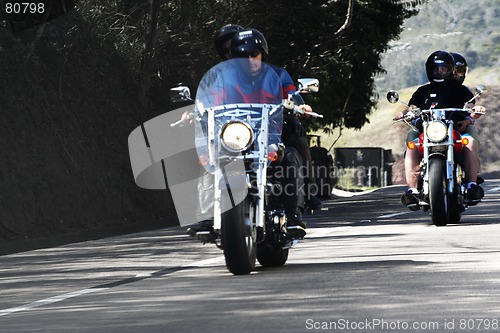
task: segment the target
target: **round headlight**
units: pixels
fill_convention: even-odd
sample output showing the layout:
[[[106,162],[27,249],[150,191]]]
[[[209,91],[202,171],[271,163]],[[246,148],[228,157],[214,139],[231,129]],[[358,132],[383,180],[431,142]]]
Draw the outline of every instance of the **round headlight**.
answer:
[[[429,139],[434,142],[438,142],[442,141],[447,137],[448,131],[447,126],[443,123],[439,121],[432,121],[434,122],[430,122],[427,128],[426,132]]]
[[[230,152],[241,152],[249,148],[253,141],[254,133],[251,127],[247,123],[240,121],[231,121],[226,124],[222,127],[220,136],[222,145]]]

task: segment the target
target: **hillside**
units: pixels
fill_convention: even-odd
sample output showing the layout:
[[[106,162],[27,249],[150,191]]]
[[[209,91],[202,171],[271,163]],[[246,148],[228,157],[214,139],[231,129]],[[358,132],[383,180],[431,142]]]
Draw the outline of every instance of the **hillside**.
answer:
[[[398,158],[393,171],[394,181],[404,183],[400,159],[405,149],[404,140],[408,127],[403,124],[391,125],[393,116],[403,105],[390,105],[385,99],[386,91],[393,89],[399,90],[402,100],[408,101],[412,93],[417,87],[427,82],[424,64],[429,54],[440,49],[461,53],[468,60],[469,72],[465,84],[472,88],[479,84],[483,84],[489,89],[480,101],[490,112],[476,123],[481,131],[481,168],[483,172],[500,170],[500,150],[494,143],[496,139],[500,139],[498,129],[493,125],[500,120],[500,114],[497,113],[500,94],[499,49],[500,35],[497,22],[500,11],[500,2],[496,0],[430,0],[419,7],[419,14],[405,21],[400,38],[391,42],[389,50],[383,55],[382,65],[386,72],[376,76],[376,90],[380,96],[376,107],[368,118],[369,122],[359,130],[343,129],[340,138],[333,147],[332,143],[336,140],[339,134],[339,129],[335,129],[331,135],[323,134],[323,144],[326,148],[347,147],[383,147],[391,150]]]
[[[404,21],[403,30],[399,39],[390,42],[388,51],[383,54],[382,65],[386,72],[376,76],[377,89],[380,93],[391,89],[421,85],[427,81],[423,64],[428,55],[437,50],[446,50],[460,53],[466,58],[470,68],[475,69],[483,67],[490,68],[497,68],[500,64],[500,34],[497,21],[500,14],[500,2],[496,0],[431,0],[420,6],[419,14]]]

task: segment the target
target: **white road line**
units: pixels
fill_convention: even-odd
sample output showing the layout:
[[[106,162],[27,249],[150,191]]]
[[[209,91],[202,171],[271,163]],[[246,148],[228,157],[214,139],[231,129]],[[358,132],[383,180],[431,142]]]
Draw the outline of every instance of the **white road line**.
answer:
[[[0,310],[0,316],[5,316],[17,312],[30,310],[39,307],[63,301],[72,298],[88,294],[105,290],[110,288],[90,288],[64,294],[44,299],[36,301],[32,303],[26,305],[14,307],[2,310]]]
[[[90,288],[59,295],[37,301],[24,305],[5,309],[0,311],[0,316],[4,316],[9,315],[13,313],[24,311],[28,311],[32,309],[55,303],[63,301],[72,298],[78,297],[84,295],[111,289],[108,287],[94,288]],[[208,266],[221,261],[225,258],[223,256],[216,257],[191,263],[181,266],[183,268]],[[150,277],[154,275],[154,273],[144,273],[136,275],[137,278],[146,278]]]
[[[216,257],[208,259],[195,262],[181,266],[182,267],[201,267],[211,265],[218,262],[223,260],[224,258],[224,256],[220,256]]]
[[[407,214],[411,212],[412,211],[407,211],[409,212],[402,212],[390,214],[384,215],[377,217],[379,219],[385,219],[394,217]]]
[[[491,192],[498,192],[500,191],[500,187],[494,187],[496,188],[492,188],[486,191],[486,193]]]

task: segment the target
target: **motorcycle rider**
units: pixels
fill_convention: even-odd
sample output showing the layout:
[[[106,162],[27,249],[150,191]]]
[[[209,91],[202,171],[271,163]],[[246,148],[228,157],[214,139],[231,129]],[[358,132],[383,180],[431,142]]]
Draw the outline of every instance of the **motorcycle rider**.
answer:
[[[394,119],[400,119],[414,108],[427,109],[434,105],[439,108],[463,108],[464,104],[474,96],[467,87],[454,83],[453,78],[455,71],[455,60],[449,52],[440,50],[432,53],[428,58],[425,65],[429,83],[418,88],[411,97],[408,108],[396,115]],[[463,149],[465,163],[464,168],[466,172],[466,200],[480,200],[484,195],[482,188],[477,184],[478,162],[477,157],[474,153],[477,149],[477,143],[473,136],[465,132],[467,127],[473,123],[475,119],[455,113],[453,118],[457,128],[464,136],[468,136],[470,142]],[[407,149],[405,153],[405,172],[408,189],[402,196],[401,201],[412,210],[416,210],[420,208],[418,204],[419,200],[418,183],[420,171],[419,163],[422,157],[418,149]],[[407,135],[407,142],[418,140],[419,132],[412,130]],[[472,106],[473,111],[484,112],[484,106]],[[421,122],[418,127],[422,131]]]
[[[316,183],[312,167],[312,159],[307,138],[306,131],[302,124],[295,115],[285,114],[283,129],[283,141],[286,146],[293,146],[300,154],[306,166],[307,173],[306,178],[306,200],[310,209],[315,210],[322,208],[322,204],[313,187]],[[223,61],[232,58],[231,51],[231,40],[234,35],[244,30],[240,25],[232,24],[227,24],[220,29],[216,35],[214,44],[218,54]],[[297,89],[290,75],[284,68],[274,65],[270,65],[276,72],[280,78],[283,87],[285,99],[288,94],[296,91]],[[303,117],[307,118],[307,112],[311,112],[312,108],[308,105],[304,103],[303,99],[297,95],[297,105],[306,112]],[[265,62],[267,59],[267,46],[266,50],[263,54]]]
[[[231,54],[233,58],[247,58],[252,65],[254,72],[250,75],[260,75],[261,67],[263,61],[267,60],[268,54],[268,46],[267,41],[261,32],[255,29],[248,29],[234,35],[231,42]],[[296,154],[286,151],[283,162],[295,176],[289,175],[286,176],[286,182],[291,185],[292,191],[285,197],[283,202],[289,225],[298,225],[305,229],[305,225],[302,221],[301,212],[303,208],[303,193],[301,193],[301,185],[302,177],[298,176],[301,168],[301,163]],[[283,85],[283,89],[282,94],[283,98],[287,98],[289,93],[293,91],[293,84]],[[271,66],[275,73],[279,74],[281,83],[286,82],[282,77],[288,76],[285,70],[279,71],[279,67]],[[298,98],[295,102],[308,111],[312,111],[310,106],[304,104],[303,101],[299,95],[294,95]],[[284,129],[291,125],[283,124],[282,141],[286,144],[288,140],[288,131]]]

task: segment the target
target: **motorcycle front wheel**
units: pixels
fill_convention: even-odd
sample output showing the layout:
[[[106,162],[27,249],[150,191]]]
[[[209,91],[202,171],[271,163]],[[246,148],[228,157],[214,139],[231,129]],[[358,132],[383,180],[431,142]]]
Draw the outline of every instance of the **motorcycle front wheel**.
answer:
[[[249,197],[233,207],[224,211],[221,216],[221,240],[227,269],[235,275],[240,275],[249,274],[255,267],[256,255],[257,249],[256,244],[255,205]]]
[[[445,175],[446,165],[446,161],[442,158],[437,157],[429,160],[428,172],[429,186],[429,200],[433,225],[440,226],[446,226],[448,222],[447,205],[447,198],[445,194],[446,188],[446,179]]]

